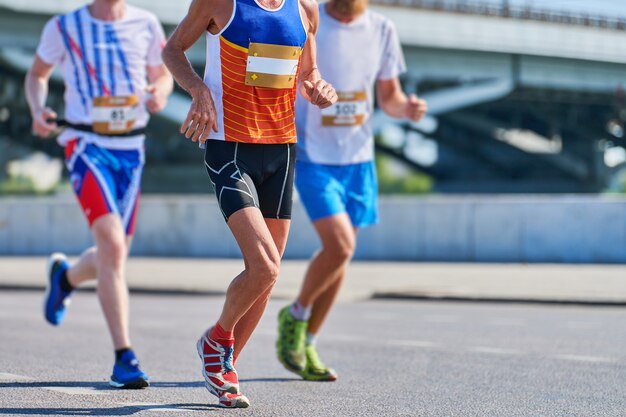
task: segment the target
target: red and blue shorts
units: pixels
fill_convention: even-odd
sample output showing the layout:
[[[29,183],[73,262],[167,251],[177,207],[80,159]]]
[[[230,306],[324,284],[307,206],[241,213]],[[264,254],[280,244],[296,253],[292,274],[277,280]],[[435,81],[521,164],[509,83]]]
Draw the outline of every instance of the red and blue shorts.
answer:
[[[101,216],[109,214],[115,214],[119,215],[127,235],[133,235],[140,192],[141,179],[144,162],[144,149],[132,150],[121,150],[104,148],[77,138],[69,142],[65,149],[66,164],[69,171],[71,184],[90,226]]]

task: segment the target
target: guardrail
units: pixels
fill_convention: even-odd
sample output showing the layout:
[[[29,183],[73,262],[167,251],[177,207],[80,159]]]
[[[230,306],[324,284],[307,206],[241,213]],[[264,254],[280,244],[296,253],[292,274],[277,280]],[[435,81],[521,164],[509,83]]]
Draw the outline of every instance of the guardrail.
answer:
[[[522,6],[511,6],[505,0],[500,4],[481,1],[439,0],[371,0],[372,4],[378,5],[397,6],[462,14],[467,14],[537,21],[559,24],[577,25],[604,29],[626,31],[626,17],[617,18],[606,16],[544,9],[528,5]]]

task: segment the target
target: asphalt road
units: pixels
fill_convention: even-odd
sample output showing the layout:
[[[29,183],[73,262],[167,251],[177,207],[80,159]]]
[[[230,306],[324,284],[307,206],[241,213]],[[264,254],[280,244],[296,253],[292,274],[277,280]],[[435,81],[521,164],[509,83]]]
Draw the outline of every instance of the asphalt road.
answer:
[[[41,316],[41,293],[12,291],[0,293],[0,415],[53,415],[96,416],[113,415],[164,416],[235,415],[260,416],[626,416],[626,309],[611,307],[590,307],[400,301],[371,301],[338,305],[318,343],[323,358],[338,371],[340,379],[334,383],[303,382],[281,368],[274,355],[275,316],[282,303],[273,300],[265,317],[238,364],[242,389],[253,405],[245,410],[221,410],[202,386],[195,342],[200,333],[215,320],[223,299],[218,297],[143,295],[132,296],[132,329],[135,348],[153,386],[143,391],[120,391],[107,388],[113,357],[110,344],[94,293],[76,293],[68,319],[59,329],[46,325]]]

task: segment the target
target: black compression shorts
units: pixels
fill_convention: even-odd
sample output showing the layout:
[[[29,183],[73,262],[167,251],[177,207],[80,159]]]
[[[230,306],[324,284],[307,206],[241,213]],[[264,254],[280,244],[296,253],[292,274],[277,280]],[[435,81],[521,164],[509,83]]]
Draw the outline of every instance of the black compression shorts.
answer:
[[[291,219],[296,144],[255,144],[207,140],[205,151],[205,163],[210,179],[214,186],[219,205],[226,220],[235,212],[246,207],[256,207],[260,210],[264,218],[285,219]]]

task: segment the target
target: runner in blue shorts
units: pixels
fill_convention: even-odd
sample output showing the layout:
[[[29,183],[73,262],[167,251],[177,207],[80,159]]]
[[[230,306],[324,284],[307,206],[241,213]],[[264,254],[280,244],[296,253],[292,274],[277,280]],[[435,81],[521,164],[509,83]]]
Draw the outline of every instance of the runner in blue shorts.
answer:
[[[354,252],[357,230],[378,223],[377,198],[378,191],[374,161],[374,143],[371,122],[375,88],[380,106],[389,116],[419,121],[427,110],[426,102],[413,95],[407,96],[402,92],[398,77],[406,69],[399,41],[393,25],[381,15],[366,10],[368,0],[332,0],[319,6],[320,22],[318,37],[318,66],[327,79],[336,89],[338,96],[337,104],[325,109],[316,108],[298,97],[296,112],[298,146],[295,183],[302,201],[321,240],[322,247],[312,258],[298,298],[279,312],[278,358],[286,368],[307,380],[336,380],[337,374],[320,360],[315,347],[316,336],[329,312],[340,289],[347,266]]]

